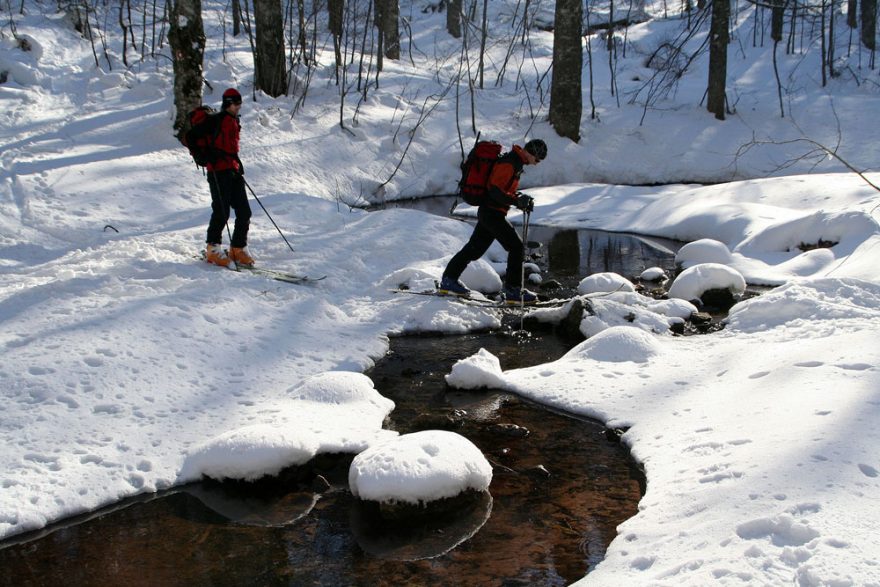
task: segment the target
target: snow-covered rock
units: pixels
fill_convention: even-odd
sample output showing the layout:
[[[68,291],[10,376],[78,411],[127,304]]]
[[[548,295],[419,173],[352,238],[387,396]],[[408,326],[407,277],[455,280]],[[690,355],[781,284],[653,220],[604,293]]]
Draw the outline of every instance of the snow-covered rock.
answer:
[[[611,292],[631,292],[635,291],[633,284],[628,280],[619,274],[612,272],[602,272],[600,273],[595,273],[581,280],[577,288],[578,293],[585,294]]]
[[[690,301],[700,299],[707,290],[729,290],[733,296],[740,295],[745,291],[746,283],[742,275],[734,269],[717,263],[701,263],[685,270],[677,276],[668,292],[669,298],[677,298]]]
[[[685,244],[676,254],[675,259],[675,263],[685,268],[688,268],[698,264],[713,263],[726,265],[730,263],[732,259],[731,253],[725,244],[713,239],[705,238]]]
[[[450,431],[429,430],[404,435],[369,448],[356,456],[349,469],[349,483],[352,493],[360,499],[384,503],[400,502],[414,504],[426,503],[458,495],[468,490],[487,491],[492,478],[492,467],[478,448],[466,438]]]

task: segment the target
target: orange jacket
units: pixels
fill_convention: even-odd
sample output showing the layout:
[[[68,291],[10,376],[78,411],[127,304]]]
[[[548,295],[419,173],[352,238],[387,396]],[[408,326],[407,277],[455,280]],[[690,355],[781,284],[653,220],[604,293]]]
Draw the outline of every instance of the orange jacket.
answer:
[[[523,170],[527,156],[524,150],[518,145],[513,145],[511,151],[501,156],[492,169],[488,182],[488,207],[502,212],[507,213],[510,207],[516,203],[519,180]]]
[[[207,165],[208,171],[222,171],[231,169],[236,171],[240,171],[240,165],[238,156],[239,148],[240,123],[238,117],[232,115],[227,112],[221,117],[220,124],[220,128],[213,145],[215,154],[218,156],[214,162]]]

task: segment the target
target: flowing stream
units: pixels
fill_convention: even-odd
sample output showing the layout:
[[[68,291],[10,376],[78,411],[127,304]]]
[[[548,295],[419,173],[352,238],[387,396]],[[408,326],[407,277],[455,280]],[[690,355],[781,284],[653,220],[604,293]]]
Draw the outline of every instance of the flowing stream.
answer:
[[[491,390],[464,392],[448,389],[443,378],[455,361],[485,348],[498,357],[504,370],[544,363],[560,357],[571,345],[551,332],[516,333],[520,323],[516,310],[505,310],[503,331],[456,336],[413,336],[393,338],[388,354],[368,373],[379,391],[398,405],[385,425],[402,433],[446,427],[467,437],[481,449],[494,466],[489,495],[478,496],[463,508],[404,523],[384,522],[360,506],[347,489],[347,471],[352,455],[323,455],[310,466],[258,483],[198,483],[127,501],[0,544],[0,585],[65,584],[202,585],[284,584],[297,585],[565,585],[583,576],[601,560],[620,523],[635,514],[646,480],[624,446],[598,423],[554,412],[511,395]],[[627,235],[533,227],[528,237],[542,245],[531,250],[546,279],[556,279],[569,291],[580,277],[599,271],[614,271],[630,278],[651,265],[671,269],[676,244]],[[448,204],[429,204],[448,211]]]

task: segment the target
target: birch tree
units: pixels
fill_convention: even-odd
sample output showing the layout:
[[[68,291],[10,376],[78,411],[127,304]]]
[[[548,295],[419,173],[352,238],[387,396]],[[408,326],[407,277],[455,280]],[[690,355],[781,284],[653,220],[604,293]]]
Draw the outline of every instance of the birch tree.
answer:
[[[188,112],[202,103],[203,60],[206,41],[201,14],[201,0],[174,0],[171,4],[171,20],[168,36],[171,49],[174,75],[174,99],[176,111],[174,129],[179,130],[184,128]]]

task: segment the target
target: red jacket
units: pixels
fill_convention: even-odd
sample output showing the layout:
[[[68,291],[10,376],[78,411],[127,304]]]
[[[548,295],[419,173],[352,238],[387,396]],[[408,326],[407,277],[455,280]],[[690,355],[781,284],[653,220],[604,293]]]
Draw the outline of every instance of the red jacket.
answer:
[[[489,193],[487,206],[496,210],[507,213],[510,207],[516,203],[519,181],[527,156],[524,150],[519,145],[513,145],[511,151],[501,157],[494,166],[490,175],[488,182]]]
[[[215,161],[207,165],[208,171],[222,171],[231,169],[236,171],[240,171],[240,165],[238,156],[239,148],[240,123],[238,117],[232,115],[227,112],[221,118],[219,131],[213,145],[217,156]]]

